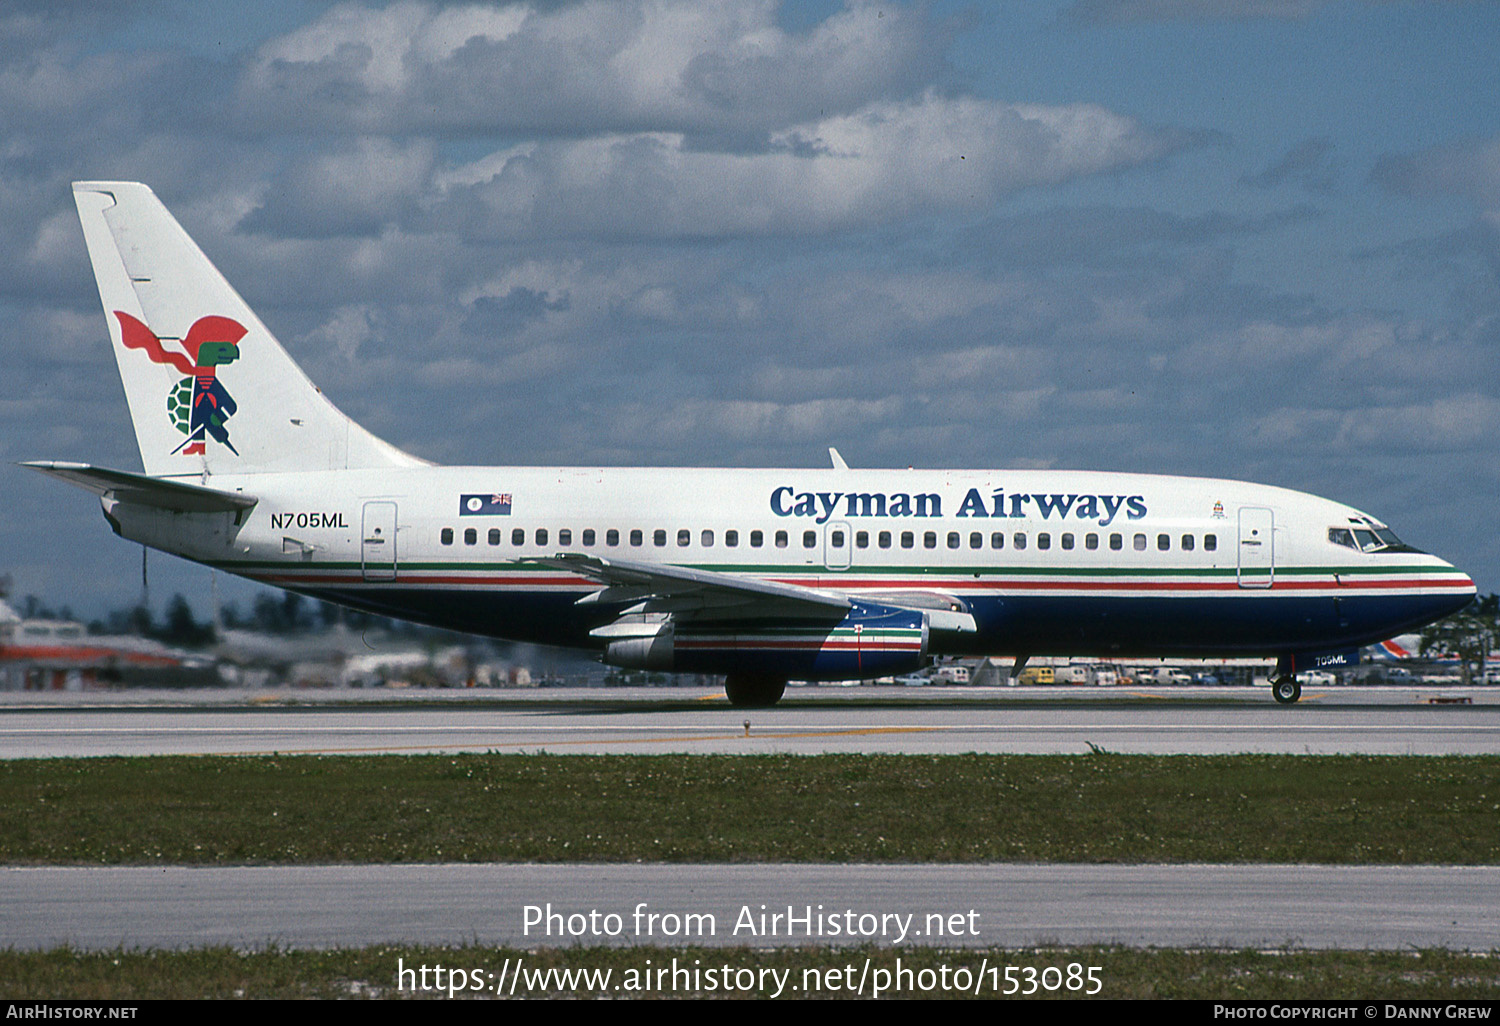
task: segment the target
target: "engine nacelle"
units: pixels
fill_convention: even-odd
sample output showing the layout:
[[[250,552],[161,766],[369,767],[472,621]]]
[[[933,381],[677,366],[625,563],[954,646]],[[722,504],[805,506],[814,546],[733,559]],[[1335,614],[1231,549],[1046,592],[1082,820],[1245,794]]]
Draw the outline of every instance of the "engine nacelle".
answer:
[[[926,612],[857,601],[842,620],[780,619],[756,622],[664,621],[652,632],[607,641],[603,662],[626,668],[673,672],[752,675],[807,680],[856,680],[911,672],[924,666],[928,652],[929,622]]]

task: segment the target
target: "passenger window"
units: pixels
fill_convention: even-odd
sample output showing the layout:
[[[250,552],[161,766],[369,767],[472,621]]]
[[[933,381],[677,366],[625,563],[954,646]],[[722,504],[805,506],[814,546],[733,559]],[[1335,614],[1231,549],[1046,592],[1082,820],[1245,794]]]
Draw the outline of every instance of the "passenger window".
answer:
[[[786,548],[788,544],[788,532],[784,530],[779,530],[775,533],[774,540],[775,547],[780,548]]]
[[[558,544],[562,546],[571,546],[572,542],[571,529],[560,529],[558,533]]]
[[[1203,547],[1205,551],[1215,551],[1217,547],[1217,542],[1216,535],[1205,535]]]
[[[464,533],[464,543],[467,545],[475,545],[477,542],[477,530],[474,528],[467,528]]]
[[[1157,542],[1157,547],[1159,551],[1169,551],[1170,547],[1170,536],[1164,533],[1158,535]]]
[[[1085,548],[1091,551],[1098,549],[1099,541],[1098,535],[1094,533],[1090,533],[1085,536]]]
[[[607,529],[606,534],[606,545],[613,547],[619,545],[620,537],[618,529]]]
[[[1024,550],[1027,546],[1027,535],[1023,532],[1014,532],[1012,540],[1013,547],[1018,550]]]
[[[440,537],[440,541],[442,545],[452,545],[454,538],[454,530],[450,527],[441,528]]]
[[[924,533],[924,547],[928,549],[936,548],[937,544],[937,537],[936,532],[928,531]]]
[[[866,531],[860,531],[856,533],[855,540],[856,548],[864,549],[869,547],[869,533]]]
[[[737,547],[738,543],[738,532],[735,530],[729,530],[725,532],[724,540],[727,547]]]
[[[1049,533],[1043,532],[1037,536],[1037,541],[1038,549],[1043,550],[1049,550],[1051,541]]]
[[[901,547],[904,549],[909,549],[914,547],[915,541],[914,533],[910,531],[905,531],[901,533],[900,540]]]
[[[1005,538],[1003,532],[993,532],[991,535],[991,548],[998,550],[1004,549],[1005,545]]]
[[[685,547],[689,545],[691,540],[691,535],[689,529],[680,529],[677,533],[676,542],[679,547]]]
[[[548,544],[548,531],[545,529],[537,529],[535,533],[536,543],[539,546],[544,546]]]
[[[892,534],[888,531],[882,531],[878,533],[877,543],[879,548],[884,549],[889,549],[892,544]]]
[[[667,540],[667,532],[663,529],[656,529],[653,533],[653,544],[657,547],[665,547]]]
[[[500,545],[502,540],[502,533],[500,529],[496,528],[490,528],[487,534],[487,540],[489,545],[494,546]]]
[[[830,543],[833,548],[843,548],[845,544],[845,537],[842,530],[834,530],[830,536]]]
[[[1136,551],[1145,551],[1147,548],[1147,537],[1143,534],[1138,533],[1133,536],[1133,546]]]
[[[802,543],[804,548],[810,549],[815,547],[817,538],[816,532],[812,530],[806,530],[803,534]]]
[[[511,541],[514,546],[523,546],[525,543],[525,534],[524,529],[516,528],[512,530],[512,536]]]
[[[582,533],[582,544],[586,547],[591,547],[595,545],[596,539],[596,534],[594,529],[585,529]]]
[[[714,544],[714,532],[711,530],[705,530],[701,532],[701,545],[704,547],[712,547]]]
[[[1193,535],[1189,534],[1184,534],[1181,538],[1181,548],[1185,551],[1193,551],[1195,547],[1195,539]]]
[[[759,530],[753,530],[750,535],[750,546],[758,548],[763,546],[763,532]]]
[[[638,547],[643,544],[643,531],[640,529],[633,529],[630,533],[630,542],[631,546]]]
[[[949,532],[947,536],[946,542],[948,549],[959,549],[961,542],[960,535],[956,532]]]
[[[969,547],[972,549],[981,549],[983,546],[983,535],[979,532],[971,532],[969,538]]]
[[[1109,541],[1109,546],[1112,551],[1122,551],[1123,543],[1122,535],[1118,533],[1111,533]]]
[[[1060,536],[1061,547],[1065,550],[1072,550],[1074,547],[1074,536],[1070,533],[1065,533]]]

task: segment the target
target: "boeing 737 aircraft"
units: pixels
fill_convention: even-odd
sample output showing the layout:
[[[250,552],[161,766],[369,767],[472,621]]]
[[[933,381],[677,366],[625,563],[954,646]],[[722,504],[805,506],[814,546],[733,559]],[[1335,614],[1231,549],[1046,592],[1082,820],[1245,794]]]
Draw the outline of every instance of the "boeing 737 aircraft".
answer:
[[[98,494],[109,526],[122,537],[247,578],[372,612],[498,638],[590,648],[613,666],[725,675],[728,698],[738,706],[774,705],[789,679],[854,680],[910,672],[935,655],[1058,655],[1204,657],[1275,656],[1275,699],[1296,702],[1298,669],[1347,663],[1359,647],[1411,630],[1465,606],[1476,593],[1472,580],[1445,561],[1402,544],[1383,523],[1349,506],[1295,491],[1227,480],[1094,472],[850,469],[835,451],[829,469],[663,469],[435,466],[377,439],[337,410],[312,384],[146,185],[90,181],[73,187],[145,473],[53,461],[26,464]]]

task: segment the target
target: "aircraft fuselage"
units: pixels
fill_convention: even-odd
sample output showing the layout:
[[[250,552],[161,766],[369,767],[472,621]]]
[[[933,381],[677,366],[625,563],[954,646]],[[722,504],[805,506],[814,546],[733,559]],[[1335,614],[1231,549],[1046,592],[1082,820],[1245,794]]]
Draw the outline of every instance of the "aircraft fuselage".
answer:
[[[612,621],[628,603],[576,604],[600,584],[537,561],[566,551],[682,566],[880,600],[883,595],[948,595],[974,616],[975,632],[934,634],[931,654],[1272,655],[1291,650],[1333,650],[1369,644],[1462,607],[1474,594],[1473,582],[1436,556],[1409,550],[1368,552],[1331,542],[1330,531],[1367,523],[1365,513],[1296,491],[1225,480],[1092,472],[1007,471],[434,467],[405,469],[215,476],[215,488],[256,494],[260,502],[247,513],[174,513],[123,504],[111,513],[123,536],[255,580],[391,616],[512,640],[598,648],[590,632]]]

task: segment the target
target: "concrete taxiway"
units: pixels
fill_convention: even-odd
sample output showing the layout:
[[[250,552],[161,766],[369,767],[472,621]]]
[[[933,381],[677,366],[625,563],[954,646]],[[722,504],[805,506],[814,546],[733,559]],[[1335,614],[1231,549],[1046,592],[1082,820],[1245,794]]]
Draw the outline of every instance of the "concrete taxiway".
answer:
[[[0,704],[0,758],[189,754],[338,754],[467,752],[812,754],[832,752],[953,753],[1082,753],[1097,747],[1120,753],[1181,754],[1261,753],[1430,755],[1500,753],[1500,703],[1488,688],[1459,695],[1434,690],[1349,688],[1307,694],[1297,706],[1277,706],[1264,689],[1177,689],[1081,694],[1079,689],[900,689],[809,689],[791,692],[783,705],[767,710],[732,710],[716,690],[679,688],[636,691],[550,690],[501,699],[465,693],[453,701],[419,700],[395,706],[331,693],[226,701],[222,693],[145,701],[140,695],[76,695],[40,702],[10,692]]]

